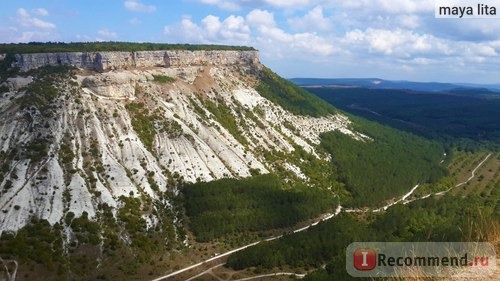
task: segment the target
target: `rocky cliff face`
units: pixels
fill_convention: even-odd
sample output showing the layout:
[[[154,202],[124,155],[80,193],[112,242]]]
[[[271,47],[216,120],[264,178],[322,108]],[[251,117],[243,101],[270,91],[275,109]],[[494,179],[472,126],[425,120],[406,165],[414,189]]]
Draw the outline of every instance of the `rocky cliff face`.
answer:
[[[144,202],[159,201],[169,205],[163,194],[167,192],[176,193],[179,182],[209,181],[226,177],[246,177],[256,172],[265,173],[278,169],[288,170],[306,183],[309,177],[300,170],[300,161],[294,164],[285,158],[273,163],[266,159],[266,153],[275,152],[289,153],[299,146],[318,159],[328,158],[315,149],[322,132],[338,130],[359,139],[364,136],[349,130],[349,119],[339,114],[316,118],[294,115],[260,95],[255,89],[258,82],[258,53],[251,51],[158,51],[154,52],[112,52],[90,53],[28,54],[17,55],[15,64],[23,70],[35,69],[45,65],[72,65],[81,69],[71,75],[42,71],[34,72],[33,77],[11,77],[3,85],[10,89],[0,95],[0,231],[17,230],[27,224],[33,217],[64,225],[63,219],[70,213],[78,217],[85,213],[92,220],[102,216],[103,205],[116,211],[123,206],[122,196],[137,198]],[[151,228],[158,223],[157,210],[153,208],[141,214]],[[81,70],[108,71],[103,73],[90,72]]]
[[[0,236],[5,246],[14,236],[31,237],[37,246],[49,245],[46,251],[37,249],[36,253],[64,256],[60,269],[64,272],[66,264],[72,264],[69,276],[77,271],[84,276],[78,263],[85,261],[87,268],[116,267],[128,274],[130,265],[117,263],[127,256],[127,262],[137,259],[136,253],[145,253],[140,263],[150,263],[150,245],[159,245],[161,253],[160,264],[178,249],[189,245],[189,235],[185,235],[186,226],[178,189],[185,183],[230,178],[242,178],[257,174],[277,173],[284,183],[299,182],[314,188],[319,171],[312,171],[308,163],[327,163],[329,155],[318,148],[321,133],[336,130],[361,140],[366,137],[350,129],[350,120],[341,114],[313,117],[293,114],[259,94],[256,88],[265,72],[258,60],[258,53],[249,51],[158,51],[154,52],[121,52],[26,54],[17,55],[15,65],[25,71],[7,78],[2,71],[0,80]],[[47,65],[72,65],[79,69],[69,71],[61,68],[40,68]]]
[[[171,51],[148,51],[126,52],[85,52],[51,53],[17,54],[14,66],[19,67],[22,71],[26,71],[48,65],[67,65],[76,67],[82,69],[92,70],[101,72],[110,70],[142,68],[161,67],[176,67],[210,65],[227,66],[241,64],[258,64],[258,51],[195,51],[173,50]]]

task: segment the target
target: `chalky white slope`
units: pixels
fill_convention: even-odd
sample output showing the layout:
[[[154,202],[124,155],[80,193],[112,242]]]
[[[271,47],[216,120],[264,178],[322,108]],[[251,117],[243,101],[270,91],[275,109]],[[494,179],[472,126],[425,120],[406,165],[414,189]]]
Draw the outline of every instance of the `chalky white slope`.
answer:
[[[46,219],[52,224],[60,222],[67,212],[73,212],[78,218],[84,211],[93,219],[99,211],[98,205],[104,203],[114,208],[120,207],[120,195],[158,200],[160,193],[168,190],[176,192],[174,183],[181,179],[188,182],[209,181],[226,177],[249,177],[253,171],[268,173],[279,165],[293,172],[304,181],[308,178],[292,163],[266,163],[262,152],[273,150],[291,152],[296,144],[320,158],[314,148],[319,142],[319,133],[338,130],[355,138],[364,137],[350,130],[348,118],[339,114],[318,118],[294,115],[261,96],[254,88],[258,81],[256,74],[262,66],[258,62],[234,64],[209,63],[162,67],[134,67],[120,68],[101,73],[81,69],[73,79],[57,85],[61,93],[53,106],[54,112],[50,118],[43,117],[37,108],[20,109],[16,102],[24,93],[24,87],[33,81],[31,77],[10,79],[6,84],[11,90],[0,97],[0,146],[7,168],[0,184],[0,231],[16,230],[28,223],[31,217]],[[155,115],[155,132],[151,147],[144,143],[133,124],[133,114],[125,105],[142,103],[148,114]],[[49,150],[39,162],[20,157],[7,158],[12,149],[25,150],[27,145],[43,139],[47,141]],[[228,107],[240,134],[236,136],[225,128],[209,110],[207,104],[222,105]],[[178,123],[181,129],[174,132],[162,129],[162,122]],[[175,78],[175,82],[159,83],[152,75],[161,75]],[[63,152],[71,151],[73,155],[63,163]]]

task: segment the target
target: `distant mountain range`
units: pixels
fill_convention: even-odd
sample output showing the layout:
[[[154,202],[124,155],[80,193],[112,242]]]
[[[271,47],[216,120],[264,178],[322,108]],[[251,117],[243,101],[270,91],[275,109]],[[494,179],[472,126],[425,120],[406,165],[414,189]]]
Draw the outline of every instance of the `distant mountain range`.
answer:
[[[491,92],[496,92],[500,93],[500,84],[492,84],[488,85],[484,84],[460,83],[450,83],[428,82],[395,81],[373,78],[336,78],[332,79],[314,78],[293,78],[289,80],[300,86],[320,86],[343,87],[359,87],[375,89],[404,89],[416,91],[436,92],[447,91],[476,90]]]

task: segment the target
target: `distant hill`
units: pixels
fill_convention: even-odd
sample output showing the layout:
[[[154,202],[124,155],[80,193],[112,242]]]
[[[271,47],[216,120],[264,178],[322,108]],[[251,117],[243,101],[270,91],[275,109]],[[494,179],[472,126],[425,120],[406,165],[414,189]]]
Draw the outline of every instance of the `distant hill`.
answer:
[[[446,91],[480,90],[481,92],[488,91],[500,93],[500,85],[496,84],[492,85],[488,85],[465,83],[451,83],[429,82],[396,81],[373,78],[335,78],[331,79],[313,78],[292,78],[291,81],[300,86],[320,86],[343,87],[360,87],[374,89],[403,89],[416,91],[437,92]]]

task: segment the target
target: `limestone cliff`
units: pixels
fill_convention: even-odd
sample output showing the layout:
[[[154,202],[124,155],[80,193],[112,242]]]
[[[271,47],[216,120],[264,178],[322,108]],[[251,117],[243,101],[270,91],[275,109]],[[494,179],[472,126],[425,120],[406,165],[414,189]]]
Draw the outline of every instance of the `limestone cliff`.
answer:
[[[191,66],[212,65],[225,66],[234,65],[257,64],[259,60],[257,51],[216,51],[218,50],[206,51],[167,50],[163,51],[148,51],[126,52],[78,52],[56,53],[48,53],[16,54],[14,66],[19,67],[22,71],[26,71],[48,65],[67,65],[76,67],[81,69],[92,70],[101,72],[110,70],[140,68],[163,67],[178,67]]]
[[[176,194],[178,182],[209,181],[226,177],[247,177],[256,172],[265,173],[278,169],[289,171],[301,180],[308,182],[308,177],[300,168],[301,162],[293,163],[286,159],[270,162],[266,157],[266,153],[277,152],[289,153],[299,146],[318,159],[327,159],[327,155],[320,154],[315,148],[322,132],[337,130],[357,138],[364,137],[349,129],[349,120],[340,114],[314,118],[292,114],[259,94],[254,88],[259,82],[259,71],[263,66],[259,63],[257,51],[150,51],[146,52],[118,52],[17,54],[14,65],[25,71],[48,65],[70,65],[80,68],[70,75],[40,71],[9,78],[2,84],[9,89],[0,95],[0,231],[20,229],[34,217],[47,220],[51,224],[62,223],[69,212],[78,217],[85,213],[92,219],[97,219],[104,205],[116,210],[123,206],[122,196],[157,201],[168,191]],[[142,215],[151,228],[158,222],[154,209]]]
[[[188,233],[181,192],[185,183],[249,177],[258,174],[272,173],[278,175],[285,189],[297,183],[306,188],[317,188],[318,177],[322,177],[324,192],[340,195],[343,187],[329,183],[329,172],[310,167],[328,167],[330,155],[319,147],[321,133],[336,130],[360,140],[367,137],[352,130],[347,117],[332,110],[317,117],[300,115],[284,109],[283,104],[261,89],[263,84],[278,92],[286,103],[288,90],[294,87],[261,65],[256,51],[179,51],[44,53],[15,55],[13,65],[20,69],[7,69],[13,58],[0,58],[0,182],[0,242],[11,245],[9,241],[31,235],[34,246],[47,245],[48,250],[39,250],[41,260],[28,257],[39,262],[50,261],[46,255],[58,257],[59,267],[52,267],[44,274],[25,266],[22,280],[61,280],[65,276],[72,280],[141,280],[145,278],[129,278],[138,263],[160,265],[168,268],[174,255],[184,255],[184,249],[193,245],[192,235]],[[105,273],[110,274],[118,270],[124,275],[100,277],[101,268]],[[71,64],[75,68],[46,67]],[[294,93],[293,98],[302,101],[299,93]]]

